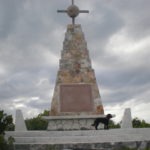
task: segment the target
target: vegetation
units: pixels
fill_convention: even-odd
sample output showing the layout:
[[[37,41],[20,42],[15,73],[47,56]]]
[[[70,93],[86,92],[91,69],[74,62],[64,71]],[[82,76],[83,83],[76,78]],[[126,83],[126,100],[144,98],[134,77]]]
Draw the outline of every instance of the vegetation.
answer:
[[[136,119],[135,117],[132,121],[133,128],[150,128],[150,123],[148,123],[144,120],[140,120],[140,119],[136,117]],[[112,128],[120,128],[120,123],[115,123],[114,121],[110,120],[110,122],[109,127]]]
[[[49,112],[48,110],[44,110],[43,113],[41,113],[37,116],[33,118],[27,119],[25,120],[26,124],[28,130],[46,130],[48,123],[46,120],[42,119],[42,116],[49,116]],[[135,118],[132,120],[133,128],[150,128],[150,124],[148,123],[144,120],[140,120],[140,119],[136,117],[137,118]],[[110,120],[110,122],[109,127],[112,128],[120,128],[120,123],[116,123],[112,120]]]
[[[36,117],[30,119],[26,119],[25,122],[28,130],[46,130],[48,123],[47,121],[42,118],[42,116],[48,116],[49,115],[49,111],[48,110],[44,110],[44,112],[40,114]]]
[[[150,124],[145,122],[145,120],[140,120],[140,119],[136,117],[137,118],[135,118],[132,120],[133,128],[150,128]]]
[[[6,112],[5,114],[3,110],[0,110],[0,150],[11,150],[13,149],[13,145],[14,139],[11,137],[7,138],[9,139],[7,141],[4,137],[5,135],[5,131],[9,131],[14,129],[14,127],[13,120],[11,115],[7,115]]]
[[[120,124],[118,123],[116,123],[112,120],[110,120],[109,124],[109,128],[120,128]]]

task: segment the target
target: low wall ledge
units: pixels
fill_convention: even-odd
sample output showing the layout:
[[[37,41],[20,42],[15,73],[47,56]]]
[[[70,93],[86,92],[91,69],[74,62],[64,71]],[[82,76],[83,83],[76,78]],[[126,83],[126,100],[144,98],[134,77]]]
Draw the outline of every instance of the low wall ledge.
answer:
[[[63,119],[61,120],[66,119],[64,120],[69,119],[95,119],[101,117],[105,117],[105,115],[78,115],[80,116],[77,115],[75,116],[43,116],[42,118],[46,120],[53,120],[51,119],[56,120],[54,119],[58,120],[56,119]]]

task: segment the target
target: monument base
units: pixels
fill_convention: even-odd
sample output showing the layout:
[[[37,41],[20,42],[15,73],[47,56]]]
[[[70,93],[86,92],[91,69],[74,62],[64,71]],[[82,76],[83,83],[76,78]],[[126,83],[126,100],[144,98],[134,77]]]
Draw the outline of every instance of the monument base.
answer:
[[[103,115],[93,115],[85,116],[87,115],[83,116],[85,115],[81,116],[47,116],[49,117],[45,116],[43,118],[49,121],[48,125],[47,130],[52,131],[59,131],[76,130],[92,130],[96,129],[92,126],[91,125],[94,121],[96,118],[101,117],[106,117]],[[101,124],[100,123],[99,128],[104,128],[103,124]]]
[[[121,150],[125,149],[148,150],[150,149],[150,129],[148,128],[137,128],[133,129],[131,128],[129,129],[115,129],[105,130],[101,130],[73,131],[26,131],[22,132],[18,131],[16,132],[12,131],[6,132],[6,138],[10,137],[11,136],[15,139],[14,148],[16,150],[68,150],[100,150]]]

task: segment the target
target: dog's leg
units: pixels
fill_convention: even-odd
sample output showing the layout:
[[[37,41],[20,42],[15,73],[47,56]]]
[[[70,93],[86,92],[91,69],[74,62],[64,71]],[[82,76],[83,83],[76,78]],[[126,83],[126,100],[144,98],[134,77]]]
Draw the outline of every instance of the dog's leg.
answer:
[[[98,130],[98,127],[99,123],[96,123],[95,125],[95,129]]]

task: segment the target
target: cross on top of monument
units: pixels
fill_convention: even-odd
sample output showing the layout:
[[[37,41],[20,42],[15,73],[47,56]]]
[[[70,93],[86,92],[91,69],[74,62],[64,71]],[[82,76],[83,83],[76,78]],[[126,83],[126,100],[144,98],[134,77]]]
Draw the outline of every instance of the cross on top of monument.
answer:
[[[71,16],[72,20],[72,24],[74,25],[75,23],[75,19],[79,14],[80,13],[89,13],[89,11],[87,10],[81,10],[74,4],[74,0],[72,0],[72,4],[66,9],[68,10],[57,10],[58,13],[67,13],[70,18]]]

